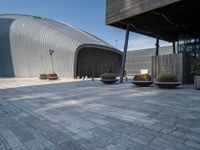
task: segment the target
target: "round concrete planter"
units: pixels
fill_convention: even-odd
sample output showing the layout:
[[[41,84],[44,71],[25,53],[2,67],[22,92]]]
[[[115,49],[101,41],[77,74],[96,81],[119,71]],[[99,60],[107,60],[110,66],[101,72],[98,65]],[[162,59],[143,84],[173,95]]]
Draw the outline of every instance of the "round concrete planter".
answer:
[[[179,82],[155,82],[154,84],[159,87],[161,88],[172,89],[173,89],[181,85],[181,83]]]
[[[47,77],[38,77],[43,80],[47,79]]]
[[[48,77],[49,80],[57,80],[59,78],[55,76],[56,77],[51,76],[53,77]]]
[[[106,84],[113,84],[119,80],[116,79],[112,79],[114,80],[108,79],[110,80],[106,79],[101,79],[101,83],[102,82]]]
[[[200,90],[200,75],[195,75],[194,78],[194,85],[196,89]]]
[[[154,81],[137,81],[134,80],[131,82],[137,86],[144,87],[150,86],[153,82]]]

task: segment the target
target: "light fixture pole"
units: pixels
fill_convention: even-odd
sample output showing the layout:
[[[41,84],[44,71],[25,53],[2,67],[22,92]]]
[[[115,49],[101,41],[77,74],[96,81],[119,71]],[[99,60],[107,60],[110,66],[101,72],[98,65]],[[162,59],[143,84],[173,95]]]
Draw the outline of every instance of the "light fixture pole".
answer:
[[[52,70],[54,74],[55,72],[54,67],[53,56],[52,56],[54,52],[54,50],[49,49],[50,59],[51,57]]]
[[[115,40],[116,44],[116,50],[118,47],[118,40]]]

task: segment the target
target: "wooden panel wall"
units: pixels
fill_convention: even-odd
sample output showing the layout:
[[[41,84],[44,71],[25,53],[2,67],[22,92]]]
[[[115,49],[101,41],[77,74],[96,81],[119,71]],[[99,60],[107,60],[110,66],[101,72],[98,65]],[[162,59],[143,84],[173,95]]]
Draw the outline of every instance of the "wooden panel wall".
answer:
[[[189,84],[193,83],[193,77],[190,72],[191,72],[190,68],[193,58],[193,57],[189,55],[183,54],[179,53],[181,54],[159,55],[161,56],[152,56],[152,75],[155,80],[159,75],[164,74],[175,74],[178,78],[178,80],[184,84]]]
[[[138,15],[151,10],[165,6],[176,2],[180,1],[182,0],[107,0],[106,5],[107,5],[106,12],[106,22],[107,24],[111,24],[121,20],[126,19],[130,17]]]

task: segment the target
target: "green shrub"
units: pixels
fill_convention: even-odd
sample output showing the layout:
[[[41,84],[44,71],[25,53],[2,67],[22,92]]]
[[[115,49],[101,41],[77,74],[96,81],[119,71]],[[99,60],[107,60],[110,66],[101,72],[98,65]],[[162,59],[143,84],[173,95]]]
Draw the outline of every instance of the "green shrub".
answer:
[[[147,74],[142,74],[140,75],[135,75],[133,79],[133,80],[138,81],[151,81],[152,79],[151,75]]]
[[[172,74],[164,74],[159,76],[158,75],[157,80],[159,82],[178,82],[177,76]]]
[[[46,73],[41,73],[40,76],[42,78],[47,78],[48,74]]]
[[[105,73],[101,75],[101,78],[104,80],[115,80],[116,78],[116,74],[114,73]]]
[[[191,73],[200,75],[200,56],[196,58],[191,66]]]

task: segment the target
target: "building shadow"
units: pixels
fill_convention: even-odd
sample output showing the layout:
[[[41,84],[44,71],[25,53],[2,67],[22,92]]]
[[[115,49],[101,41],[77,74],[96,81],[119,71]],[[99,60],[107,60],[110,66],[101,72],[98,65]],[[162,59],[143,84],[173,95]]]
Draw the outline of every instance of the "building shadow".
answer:
[[[0,77],[13,77],[15,76],[14,69],[13,65],[11,52],[10,39],[10,29],[12,24],[14,20],[15,19],[4,19],[0,18]]]

